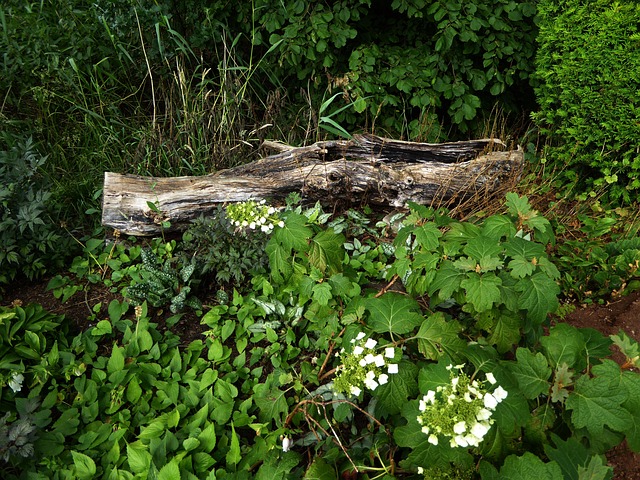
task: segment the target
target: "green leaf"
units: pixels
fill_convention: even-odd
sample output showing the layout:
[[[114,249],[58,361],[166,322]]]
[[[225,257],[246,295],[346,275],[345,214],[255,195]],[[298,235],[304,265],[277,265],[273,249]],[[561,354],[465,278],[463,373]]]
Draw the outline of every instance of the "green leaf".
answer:
[[[232,421],[231,426],[231,437],[230,446],[229,450],[226,455],[226,460],[228,465],[235,465],[239,463],[242,458],[240,447],[239,438],[235,431],[234,425]]]
[[[630,412],[621,406],[628,398],[627,393],[624,389],[619,388],[619,378],[612,379],[610,375],[591,378],[584,374],[576,382],[574,390],[570,392],[565,404],[567,409],[572,411],[571,419],[575,428],[586,428],[594,438],[603,433],[605,426],[615,431],[624,432],[634,420]]]
[[[461,281],[460,285],[465,289],[467,301],[472,304],[476,312],[480,313],[492,308],[494,303],[499,303],[501,298],[501,292],[499,288],[502,284],[501,279],[492,273],[486,273],[482,275],[475,273],[469,273],[467,278]]]
[[[387,383],[379,386],[374,390],[373,395],[378,401],[376,408],[376,417],[379,418],[400,413],[401,407],[407,402],[409,398],[414,398],[418,393],[418,386],[417,381],[419,370],[415,364],[407,361],[401,361],[399,365],[399,369],[398,373],[389,375],[389,379]]]
[[[317,268],[322,272],[328,271],[334,273],[340,271],[345,252],[343,246],[346,238],[341,234],[337,234],[331,229],[321,231],[311,240],[309,253],[308,254],[309,262],[312,266]]]
[[[317,457],[309,467],[305,473],[303,479],[306,480],[337,480],[338,478],[335,468],[326,463],[321,457]]]
[[[606,465],[601,457],[597,455],[593,455],[586,466],[580,466],[578,469],[578,480],[609,480],[613,474],[613,468]]]
[[[162,467],[158,473],[157,480],[180,480],[181,476],[180,473],[179,462],[177,458],[174,458],[167,464]]]
[[[435,224],[431,222],[428,222],[424,224],[413,229],[413,234],[415,235],[416,239],[423,249],[430,251],[436,250],[439,245],[439,240],[442,234]]]
[[[71,453],[73,459],[75,470],[76,477],[81,480],[87,479],[88,480],[95,478],[96,472],[96,466],[94,461],[88,456],[84,454],[72,450]]]
[[[269,259],[272,275],[277,282],[282,282],[293,274],[292,258],[289,251],[287,250],[281,245],[276,242],[272,238],[266,245],[265,250]]]
[[[519,457],[514,455],[507,457],[500,471],[500,480],[526,479],[547,480],[564,480],[561,470],[557,463],[553,462],[545,463],[538,457],[527,451],[524,455]]]
[[[288,406],[284,392],[277,388],[271,386],[273,380],[269,379],[266,383],[258,384],[254,386],[254,400],[259,410],[259,420],[262,422],[268,422],[275,420],[278,425],[282,424],[283,418],[288,412]]]
[[[146,474],[149,470],[152,459],[151,455],[148,450],[148,447],[139,441],[127,445],[127,461],[132,472],[136,474]]]
[[[566,441],[554,434],[551,434],[552,443],[547,443],[544,447],[544,451],[548,458],[556,462],[560,467],[565,478],[569,480],[579,480],[579,475],[578,471],[581,466],[586,465],[592,455],[586,447],[574,437],[570,437]]]
[[[127,386],[126,397],[129,402],[136,405],[142,393],[142,390],[136,377],[133,377]]]
[[[318,305],[327,306],[332,297],[332,290],[331,286],[327,281],[322,283],[318,283],[313,286],[312,292],[312,298],[320,304]]]
[[[492,215],[483,222],[482,229],[482,235],[487,238],[498,240],[505,238],[512,238],[516,233],[516,229],[511,219],[504,215]]]
[[[436,363],[431,363],[421,368],[418,377],[419,390],[421,394],[426,394],[429,390],[436,391],[438,387],[445,387],[451,384],[451,372],[446,368],[449,364],[448,359],[444,359]]]
[[[469,240],[467,245],[463,249],[464,253],[479,262],[484,258],[498,257],[502,251],[500,244],[493,238],[486,237],[482,235]]]
[[[124,348],[120,347],[116,347],[115,344],[112,349],[112,352],[107,364],[107,373],[111,374],[122,371],[125,365],[124,353]]]
[[[525,398],[533,399],[542,394],[547,394],[550,388],[550,384],[549,380],[552,372],[548,364],[547,360],[542,353],[538,352],[535,354],[528,349],[524,348],[517,348],[516,353],[517,363],[513,366],[512,371],[518,382],[520,388]]]
[[[442,312],[436,312],[421,322],[420,328],[416,336],[419,351],[426,357],[435,361],[445,355],[453,358],[457,358],[460,352],[464,350],[466,344],[458,335],[463,331],[460,323],[456,320],[447,320]]]
[[[578,361],[580,352],[583,351],[585,343],[583,338],[578,329],[565,323],[560,323],[550,329],[548,335],[541,338],[540,341],[551,366],[557,368],[565,362],[570,368],[574,368]]]
[[[206,427],[202,431],[198,437],[200,444],[201,450],[205,452],[212,452],[215,447],[216,443],[216,439],[215,424],[209,422]]]
[[[487,339],[491,344],[495,345],[498,352],[503,353],[511,350],[513,346],[518,344],[521,338],[521,320],[511,312],[501,309],[493,315],[493,322],[490,329],[488,329],[489,335]],[[493,314],[495,311],[489,311],[488,314]]]
[[[429,295],[433,296],[437,291],[439,300],[445,301],[453,296],[454,292],[458,291],[462,280],[467,278],[466,274],[462,272],[454,266],[453,262],[447,260],[442,262],[438,271],[433,281],[429,287]]]
[[[530,277],[524,278],[519,280],[515,287],[517,291],[521,292],[519,296],[519,303],[522,309],[527,310],[528,316],[531,320],[539,324],[543,323],[549,313],[555,312],[559,305],[557,296],[560,294],[560,288],[556,283],[544,273],[539,272]]]
[[[286,216],[284,227],[275,230],[272,238],[281,245],[288,252],[292,250],[299,252],[306,252],[309,248],[309,240],[314,232],[310,228],[306,226],[306,217],[300,214],[291,212]]]
[[[370,317],[367,323],[372,330],[378,333],[389,333],[401,335],[411,332],[422,323],[423,317],[419,312],[419,304],[413,299],[394,292],[389,292],[377,298],[370,298],[365,300],[365,307],[370,313]]]

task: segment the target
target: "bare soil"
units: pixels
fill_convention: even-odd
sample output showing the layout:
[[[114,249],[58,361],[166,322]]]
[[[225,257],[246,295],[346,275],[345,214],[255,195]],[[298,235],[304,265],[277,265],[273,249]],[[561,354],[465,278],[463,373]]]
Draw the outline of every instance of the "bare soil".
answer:
[[[38,283],[27,283],[14,286],[0,298],[0,305],[38,303],[51,312],[66,315],[76,326],[80,330],[90,327],[94,323],[90,319],[94,313],[91,307],[102,302],[102,310],[93,317],[99,319],[108,317],[107,308],[110,301],[115,298],[120,299],[119,295],[100,285],[91,285],[87,292],[79,292],[63,305],[51,292],[46,290],[47,281]],[[594,328],[606,335],[616,334],[621,330],[640,342],[640,292],[635,292],[627,296],[617,298],[604,305],[577,305],[575,310],[561,320],[557,318],[556,322],[562,321],[580,328]],[[607,453],[608,464],[614,467],[614,480],[640,480],[640,453],[631,452],[624,442]],[[185,346],[193,340],[198,338],[207,327],[201,325],[198,319],[192,314],[187,314],[172,328],[173,332],[180,336]],[[168,311],[156,310],[151,313],[161,329],[165,318],[171,315]],[[613,352],[612,358],[620,363],[624,361],[621,354]]]

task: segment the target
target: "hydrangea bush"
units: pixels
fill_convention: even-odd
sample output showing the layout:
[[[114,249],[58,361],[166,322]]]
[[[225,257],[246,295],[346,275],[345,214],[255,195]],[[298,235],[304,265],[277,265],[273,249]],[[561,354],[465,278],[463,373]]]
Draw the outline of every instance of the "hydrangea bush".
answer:
[[[234,203],[227,206],[226,210],[226,214],[228,218],[238,231],[255,230],[259,230],[265,234],[269,234],[274,230],[275,226],[283,227],[284,223],[279,217],[277,208],[267,205],[265,200],[249,200],[244,202]]]

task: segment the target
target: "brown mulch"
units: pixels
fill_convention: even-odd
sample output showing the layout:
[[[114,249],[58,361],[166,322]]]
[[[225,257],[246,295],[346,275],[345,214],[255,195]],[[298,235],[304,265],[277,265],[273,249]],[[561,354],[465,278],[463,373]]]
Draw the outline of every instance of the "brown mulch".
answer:
[[[95,321],[108,317],[107,307],[112,299],[121,300],[121,296],[100,284],[93,284],[84,292],[79,292],[63,305],[51,292],[46,291],[47,281],[38,283],[27,283],[15,285],[0,298],[0,305],[7,305],[17,301],[23,304],[38,303],[51,312],[66,315],[81,330],[92,325],[91,317],[94,313],[93,308],[98,303],[102,304],[100,312],[94,315]],[[606,335],[617,334],[621,329],[640,343],[640,291],[613,300],[605,305],[581,305],[561,320],[580,328],[594,328]],[[614,467],[614,480],[640,480],[640,453],[630,452],[625,441],[607,453],[608,464]],[[186,345],[193,339],[200,338],[205,326],[200,325],[199,319],[194,314],[186,314],[171,330],[181,337],[182,342]],[[172,315],[168,311],[154,310],[151,314],[161,327],[164,319]],[[613,355],[614,359],[621,361],[620,356]]]

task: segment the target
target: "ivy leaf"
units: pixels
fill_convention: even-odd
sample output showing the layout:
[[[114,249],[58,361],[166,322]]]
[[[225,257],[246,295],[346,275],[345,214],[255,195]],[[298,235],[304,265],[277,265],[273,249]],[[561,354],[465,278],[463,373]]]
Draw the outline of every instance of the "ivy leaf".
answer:
[[[545,463],[538,457],[531,453],[527,452],[519,457],[515,455],[511,455],[507,457],[500,471],[499,480],[525,479],[548,480],[564,480],[561,469],[556,462]]]
[[[389,292],[377,298],[370,298],[365,301],[365,306],[370,313],[368,325],[372,330],[378,333],[384,333],[388,332],[393,334],[402,335],[412,331],[423,322],[423,317],[419,312],[419,305],[415,300],[397,293]]]
[[[346,238],[340,234],[336,234],[333,229],[327,229],[321,231],[311,240],[309,254],[308,252],[309,263],[324,273],[328,270],[332,273],[337,273],[340,269],[344,256],[345,251],[343,246]]]
[[[493,304],[499,302],[501,298],[501,292],[499,288],[502,283],[501,279],[492,273],[488,273],[481,275],[472,273],[459,283],[465,289],[467,301],[472,304],[476,312],[480,313],[492,308]]]
[[[616,387],[609,375],[590,378],[585,374],[577,380],[574,390],[569,395],[565,403],[567,410],[572,410],[572,422],[576,428],[586,428],[592,436],[602,435],[605,425],[616,432],[624,432],[633,421],[633,416],[626,409],[621,406],[628,398],[626,390]]]
[[[577,328],[565,323],[559,323],[550,329],[548,335],[541,338],[540,341],[551,366],[556,368],[560,365],[566,363],[570,368],[574,368],[578,362],[579,354],[584,348],[585,344],[584,339]]]
[[[549,380],[552,372],[548,364],[547,360],[542,353],[538,352],[535,354],[528,349],[519,347],[516,351],[517,362],[512,369],[521,390],[525,398],[532,399],[549,392],[550,384]]]
[[[446,320],[445,315],[441,312],[437,312],[422,321],[420,328],[416,336],[419,351],[426,357],[433,360],[436,360],[447,354],[450,358],[457,358],[464,349],[466,344],[458,335],[463,329],[457,320]]]
[[[545,274],[541,272],[537,272],[533,276],[521,279],[516,285],[516,290],[520,292],[519,301],[522,309],[527,310],[528,316],[531,320],[539,324],[543,323],[549,313],[555,312],[559,305],[557,297],[560,292],[559,286],[550,278]]]
[[[429,288],[429,295],[432,296],[437,292],[440,300],[446,300],[452,297],[453,293],[459,289],[461,281],[466,278],[466,274],[457,269],[451,261],[447,260],[442,263]]]

